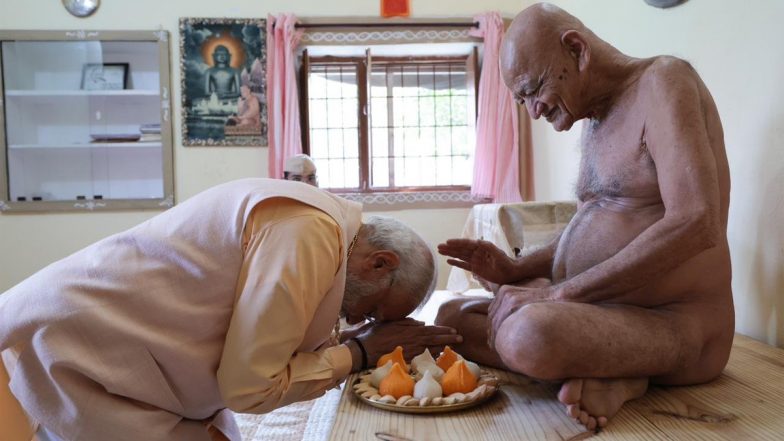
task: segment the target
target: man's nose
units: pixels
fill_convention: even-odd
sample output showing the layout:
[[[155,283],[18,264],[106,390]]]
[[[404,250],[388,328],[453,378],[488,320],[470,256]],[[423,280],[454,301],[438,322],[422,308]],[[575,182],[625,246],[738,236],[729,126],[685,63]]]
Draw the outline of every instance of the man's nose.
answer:
[[[535,101],[533,104],[533,108],[532,117],[534,119],[539,119],[542,115],[546,113],[546,105],[543,103],[539,101]]]
[[[525,103],[526,109],[529,115],[532,119],[536,119],[540,116],[536,114],[536,107],[539,103],[533,100],[526,100]]]

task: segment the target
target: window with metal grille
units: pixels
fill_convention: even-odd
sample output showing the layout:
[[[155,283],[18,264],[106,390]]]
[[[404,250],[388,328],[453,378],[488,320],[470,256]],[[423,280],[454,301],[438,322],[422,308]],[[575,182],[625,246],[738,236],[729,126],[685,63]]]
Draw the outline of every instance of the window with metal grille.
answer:
[[[321,187],[343,192],[363,192],[468,190],[472,179],[476,96],[476,54],[447,57],[370,57],[369,50],[365,57],[308,57],[306,50],[302,59],[301,84],[303,148],[316,162]]]

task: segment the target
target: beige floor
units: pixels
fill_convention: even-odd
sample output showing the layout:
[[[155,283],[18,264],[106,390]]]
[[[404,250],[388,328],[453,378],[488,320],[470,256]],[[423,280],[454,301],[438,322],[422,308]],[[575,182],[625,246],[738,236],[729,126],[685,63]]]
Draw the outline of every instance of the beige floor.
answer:
[[[599,440],[784,440],[784,355],[784,351],[737,334],[729,362],[724,372],[717,380],[703,385],[684,387],[653,387],[641,398],[627,404],[600,434],[589,433],[564,415],[563,408],[556,398],[557,386],[535,382],[523,376],[499,371],[503,384],[497,397],[478,407],[452,414],[434,415],[412,415],[396,414],[370,407],[356,399],[351,393],[344,393],[330,437],[333,441],[374,440],[380,434],[397,441],[456,441],[579,440],[589,438]]]

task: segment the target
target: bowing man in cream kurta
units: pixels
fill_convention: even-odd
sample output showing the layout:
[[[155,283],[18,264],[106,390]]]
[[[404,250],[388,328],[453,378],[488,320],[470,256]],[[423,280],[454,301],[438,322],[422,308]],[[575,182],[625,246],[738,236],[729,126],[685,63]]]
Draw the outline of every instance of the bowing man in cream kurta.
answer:
[[[127,231],[108,238],[51,265],[0,296],[0,346],[11,375],[10,389],[32,421],[64,440],[209,440],[207,425],[217,427],[233,441],[241,438],[226,408],[240,412],[263,413],[295,401],[316,397],[342,380],[351,371],[352,357],[346,345],[329,347],[328,340],[339,313],[344,289],[348,245],[360,227],[360,206],[304,184],[277,180],[245,179],[212,188]]]

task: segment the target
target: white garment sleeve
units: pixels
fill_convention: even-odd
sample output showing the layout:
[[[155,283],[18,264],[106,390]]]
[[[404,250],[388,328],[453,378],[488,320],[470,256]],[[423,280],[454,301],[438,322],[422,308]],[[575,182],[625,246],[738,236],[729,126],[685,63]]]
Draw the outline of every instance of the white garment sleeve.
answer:
[[[238,295],[217,374],[221,393],[230,410],[246,413],[264,413],[293,402],[315,398],[341,381],[351,371],[351,354],[345,344],[312,352],[296,352],[320,303],[332,285],[341,260],[340,231],[335,222],[322,216],[302,215],[271,223],[253,234],[248,243],[238,286]]]

